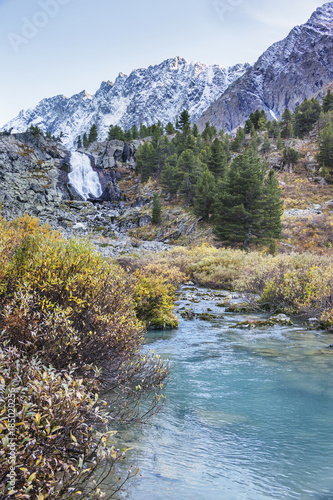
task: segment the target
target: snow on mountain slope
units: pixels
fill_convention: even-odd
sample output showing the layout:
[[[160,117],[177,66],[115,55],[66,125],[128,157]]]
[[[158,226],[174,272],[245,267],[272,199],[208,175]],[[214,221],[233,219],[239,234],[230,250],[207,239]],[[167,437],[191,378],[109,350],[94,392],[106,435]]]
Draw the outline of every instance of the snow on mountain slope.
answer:
[[[250,64],[241,64],[228,68],[216,65],[210,66],[197,62],[192,62],[178,57],[164,61],[156,66],[135,70],[128,76],[120,73],[115,82],[103,82],[94,96],[84,91],[69,98],[60,95],[42,100],[35,108],[20,112],[18,116],[5,125],[4,129],[13,128],[13,132],[24,132],[31,124],[36,125],[44,131],[56,136],[63,132],[65,145],[71,146],[78,136],[88,131],[93,123],[97,125],[100,139],[105,139],[110,125],[119,125],[126,129],[141,123],[150,125],[160,120],[163,124],[174,123],[184,109],[189,111],[192,121],[197,120],[208,107],[213,102],[236,80],[249,68]]]
[[[270,118],[280,117],[287,107],[292,111],[305,99],[317,95],[323,86],[333,81],[333,1],[318,8],[304,25],[295,27],[285,39],[272,45],[245,74],[229,87],[223,95],[206,110],[198,121],[199,129],[203,130],[205,122],[209,121],[218,128],[229,132],[233,132],[248,119],[249,115],[257,109],[263,109]]]

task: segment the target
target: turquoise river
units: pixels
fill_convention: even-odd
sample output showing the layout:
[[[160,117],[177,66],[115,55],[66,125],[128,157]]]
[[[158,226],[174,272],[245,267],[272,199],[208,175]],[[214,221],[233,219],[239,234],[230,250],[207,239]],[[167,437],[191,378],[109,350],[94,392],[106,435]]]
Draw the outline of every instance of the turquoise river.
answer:
[[[220,317],[208,320],[181,320],[179,329],[167,332],[149,332],[146,346],[171,362],[171,377],[165,391],[166,401],[162,411],[148,424],[126,432],[121,437],[127,445],[135,447],[129,454],[129,461],[140,468],[140,477],[130,480],[120,498],[131,500],[267,500],[272,499],[333,500],[333,349],[328,347],[333,343],[333,335],[328,332],[307,330],[300,320],[293,319],[294,325],[259,328],[233,328],[239,321],[269,317],[262,314],[243,314],[227,313],[221,305],[223,293],[187,286],[182,289],[177,306],[178,310],[193,308],[194,312],[210,312]],[[229,300],[238,302],[237,295],[226,293]]]

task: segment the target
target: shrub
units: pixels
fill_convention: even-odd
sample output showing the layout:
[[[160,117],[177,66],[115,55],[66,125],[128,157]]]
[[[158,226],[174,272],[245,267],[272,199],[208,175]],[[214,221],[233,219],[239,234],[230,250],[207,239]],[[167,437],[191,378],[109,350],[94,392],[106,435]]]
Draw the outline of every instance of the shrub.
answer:
[[[84,493],[91,489],[90,498],[99,498],[98,485],[94,486],[93,480],[99,467],[103,466],[111,470],[116,462],[123,456],[123,452],[117,452],[110,442],[113,433],[93,431],[93,425],[103,426],[107,419],[107,413],[102,407],[106,404],[98,399],[98,383],[92,380],[84,384],[82,379],[76,379],[74,367],[59,372],[53,368],[44,366],[39,360],[22,355],[16,349],[3,342],[0,351],[0,400],[1,404],[0,435],[2,446],[0,453],[0,475],[1,479],[0,498],[5,499],[38,499],[51,498],[55,500],[75,498],[79,499],[88,498]],[[15,427],[14,431],[10,409],[15,407]],[[11,474],[12,464],[15,468],[15,475]],[[71,495],[81,490],[81,494]]]

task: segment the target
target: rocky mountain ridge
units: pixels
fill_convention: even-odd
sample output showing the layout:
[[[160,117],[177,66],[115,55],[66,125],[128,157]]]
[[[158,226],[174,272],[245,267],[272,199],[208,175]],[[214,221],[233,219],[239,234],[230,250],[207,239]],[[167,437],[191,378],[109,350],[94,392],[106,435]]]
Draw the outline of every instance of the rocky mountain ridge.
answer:
[[[229,133],[234,132],[239,126],[243,126],[249,115],[257,109],[264,110],[270,119],[279,118],[287,107],[292,111],[306,98],[310,98],[319,94],[322,87],[333,81],[333,1],[317,9],[306,24],[294,28],[285,39],[272,45],[245,74],[235,82],[206,110],[198,121],[199,129],[203,129],[207,120],[218,129],[222,129]]]
[[[25,132],[30,125],[36,125],[44,132],[57,136],[63,133],[63,143],[68,147],[72,147],[78,136],[88,131],[93,123],[97,125],[100,140],[105,140],[110,125],[118,125],[125,129],[141,124],[150,125],[160,120],[165,126],[169,121],[174,123],[184,109],[188,109],[193,121],[199,118],[206,108],[213,102],[236,80],[249,68],[250,64],[241,64],[228,68],[216,65],[210,66],[197,62],[193,62],[178,57],[164,61],[158,65],[135,70],[128,76],[120,73],[115,82],[103,82],[94,96],[85,91],[68,98],[62,95],[44,99],[34,108],[20,112],[18,116],[5,125],[4,129],[12,129],[13,133]]]

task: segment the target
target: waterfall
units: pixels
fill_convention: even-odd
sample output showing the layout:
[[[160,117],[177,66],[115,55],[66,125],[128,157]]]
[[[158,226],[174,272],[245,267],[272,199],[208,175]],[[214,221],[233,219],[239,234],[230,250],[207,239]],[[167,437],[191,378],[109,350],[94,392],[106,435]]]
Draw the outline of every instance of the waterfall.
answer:
[[[98,174],[94,172],[91,166],[90,158],[85,154],[72,151],[70,160],[71,170],[68,177],[70,182],[79,194],[86,200],[90,197],[99,198],[102,194],[102,188],[99,179]]]

